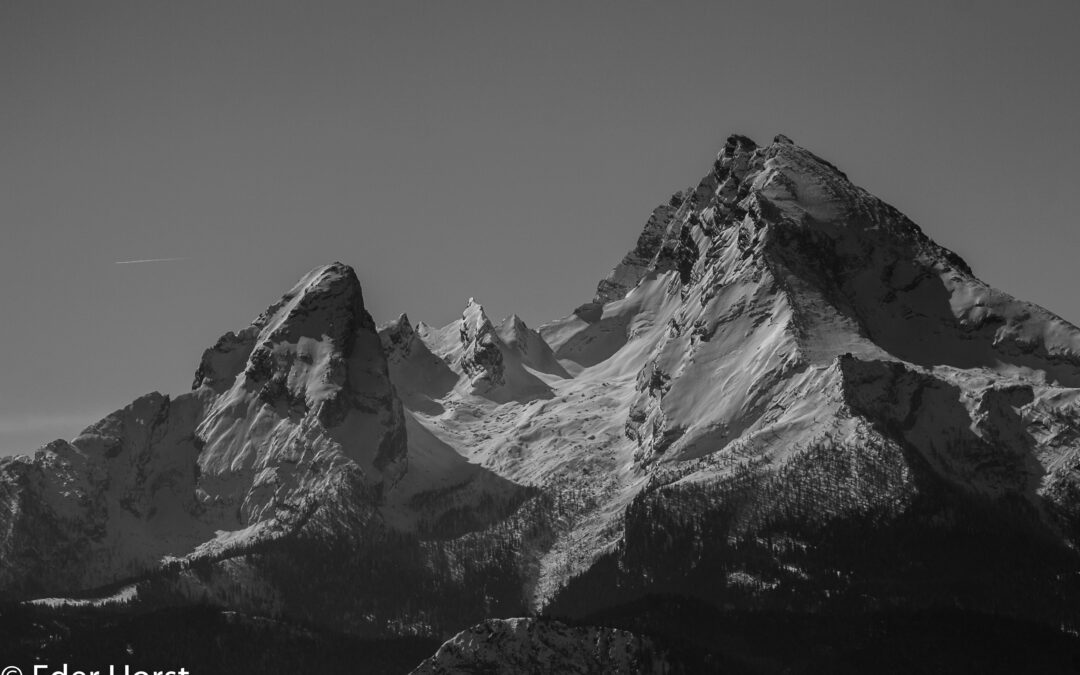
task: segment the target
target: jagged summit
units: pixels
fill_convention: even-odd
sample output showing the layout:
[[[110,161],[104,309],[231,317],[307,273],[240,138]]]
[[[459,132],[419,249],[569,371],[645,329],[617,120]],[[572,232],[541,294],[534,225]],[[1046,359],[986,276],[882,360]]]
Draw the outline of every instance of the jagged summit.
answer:
[[[193,390],[205,385],[220,389],[228,384],[245,368],[252,375],[268,366],[269,353],[275,345],[296,344],[302,339],[321,341],[325,338],[341,353],[351,349],[354,335],[358,330],[374,328],[373,323],[364,306],[361,287],[353,268],[339,262],[314,268],[276,302],[259,315],[251,325],[238,333],[229,331],[212,347],[205,351],[193,384]],[[260,349],[253,355],[256,345]]]
[[[777,282],[802,320],[818,320],[817,331],[832,332],[841,325],[898,357],[922,364],[1009,366],[1036,369],[1061,382],[1077,382],[1080,348],[1074,327],[1038,307],[1018,301],[979,282],[961,257],[931,241],[908,217],[854,185],[836,167],[784,137],[763,148],[744,136],[730,136],[712,169],[694,189],[655,209],[634,248],[599,285],[594,300],[576,309],[571,325],[591,325],[587,349],[564,320],[540,328],[559,357],[580,365],[590,365],[611,355],[598,336],[626,318],[601,316],[601,306],[623,300],[644,281],[677,271],[681,295],[699,294],[703,306],[732,281],[766,273]],[[796,333],[812,335],[816,330],[804,325]]]
[[[228,333],[203,354],[192,392],[172,398],[156,394],[144,397],[87,429],[72,445],[58,444],[28,467],[19,468],[19,461],[0,463],[0,483],[21,471],[44,472],[43,479],[9,495],[11,499],[30,500],[32,510],[15,506],[6,513],[3,546],[10,554],[1,578],[30,587],[47,584],[49,577],[87,588],[150,572],[167,561],[228,557],[231,551],[285,537],[305,527],[327,528],[368,517],[377,503],[376,494],[398,481],[407,467],[404,411],[392,388],[382,346],[364,305],[360,285],[351,267],[336,263],[314,269],[245,329]],[[32,550],[70,551],[71,555],[56,553],[47,566],[30,564]],[[47,527],[49,534],[34,542],[18,535],[22,528]]]
[[[460,321],[459,332],[461,351],[458,363],[461,368],[468,376],[473,387],[480,391],[502,386],[505,382],[504,361],[497,334],[493,325],[480,304],[470,297]]]
[[[298,314],[305,315],[321,310],[343,309],[357,311],[363,308],[362,290],[358,279],[353,268],[340,262],[335,262],[312,269],[305,275],[287,292],[283,295],[281,300],[270,307],[253,323],[264,327],[274,319],[283,320]]]
[[[639,459],[697,457],[742,439],[758,425],[788,417],[787,432],[811,433],[808,416],[796,412],[811,399],[812,388],[829,389],[819,375],[807,378],[807,368],[825,368],[837,378],[836,359],[845,353],[876,360],[899,360],[925,367],[974,368],[1005,376],[1019,375],[1066,386],[1080,385],[1080,330],[1042,309],[993,290],[977,279],[959,257],[934,243],[909,219],[854,184],[830,163],[784,138],[762,147],[745,137],[731,136],[697,189],[679,194],[653,212],[634,250],[598,285],[597,297],[568,317],[541,327],[541,333],[570,372],[624,368],[635,362],[637,394],[627,415],[626,434],[640,446]]]
[[[570,376],[564,367],[558,361],[550,347],[536,330],[531,328],[515,314],[511,314],[502,320],[497,328],[497,332],[504,345],[520,359],[523,365],[528,367],[539,373],[565,378]]]
[[[378,331],[383,345],[383,349],[389,359],[408,357],[416,341],[416,331],[406,313],[402,313],[396,318],[379,327]]]

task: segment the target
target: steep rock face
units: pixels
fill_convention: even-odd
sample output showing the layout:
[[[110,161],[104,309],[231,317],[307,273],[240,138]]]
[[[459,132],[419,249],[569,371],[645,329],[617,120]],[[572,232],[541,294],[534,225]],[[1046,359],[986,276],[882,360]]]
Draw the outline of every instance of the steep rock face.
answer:
[[[379,327],[378,332],[384,352],[389,363],[407,360],[415,349],[423,347],[423,342],[418,339],[414,328],[407,315],[403,313],[393,320]]]
[[[699,595],[721,604],[819,607],[821,603],[942,602],[953,585],[971,607],[1033,608],[1025,594],[1055,605],[1040,617],[1069,615],[1056,597],[1073,597],[1065,571],[1074,563],[1077,447],[1076,381],[1080,330],[1042,309],[986,287],[957,255],[937,245],[897,210],[852,184],[839,169],[781,136],[767,146],[733,135],[703,180],[654,212],[634,249],[599,286],[595,299],[538,331],[570,378],[545,380],[552,392],[542,400],[483,400],[448,391],[437,410],[417,414],[418,422],[477,462],[507,477],[560,496],[560,525],[549,548],[538,550],[533,603],[570,613],[660,590]],[[1032,574],[1024,591],[994,591],[1013,569]],[[1028,545],[1044,552],[1033,566],[1013,552]],[[855,541],[878,542],[880,558],[849,548]],[[918,578],[939,563],[944,569],[934,583]],[[441,337],[431,331],[421,336],[440,355]],[[908,568],[898,563],[905,550],[920,561]],[[923,530],[926,542],[897,550]],[[977,562],[999,548],[993,566]]]
[[[515,316],[507,317],[498,326],[489,319],[482,305],[470,298],[460,320],[437,329],[424,326],[414,332],[424,346],[419,349],[421,354],[428,352],[435,355],[444,365],[436,364],[422,356],[407,358],[409,364],[398,372],[407,379],[405,371],[417,373],[423,368],[442,373],[447,366],[456,374],[458,382],[452,386],[452,392],[442,391],[443,395],[455,400],[475,398],[501,403],[512,401],[520,402],[550,397],[551,391],[548,379],[568,376],[542,337]],[[402,390],[408,392],[419,390],[416,385],[402,385]]]
[[[461,318],[459,332],[462,351],[459,361],[460,367],[466,374],[475,389],[484,390],[505,385],[504,361],[499,339],[495,329],[480,305],[470,298],[468,305]]]
[[[852,411],[873,421],[881,431],[919,453],[919,459],[938,476],[961,489],[993,498],[1012,496],[1034,498],[1044,472],[1032,453],[1036,442],[1026,430],[1019,410],[1034,400],[1030,386],[1015,384],[993,385],[980,389],[963,389],[959,386],[897,362],[863,361],[846,355],[838,361],[843,376],[845,401]]]
[[[0,480],[6,507],[0,519],[5,564],[0,575],[3,587],[14,595],[87,589],[146,574],[176,559],[218,558],[288,534],[303,526],[328,528],[372,517],[384,491],[402,476],[407,466],[404,412],[392,389],[382,349],[352,269],[336,263],[313,271],[244,330],[226,335],[202,357],[193,392],[171,399],[158,393],[145,396],[87,429],[69,444],[59,440],[30,457],[9,458],[0,464]]]
[[[1039,308],[985,287],[956,255],[937,246],[899,212],[855,187],[831,165],[783,138],[762,149],[743,137],[731,137],[712,170],[669,217],[661,237],[653,218],[645,230],[651,245],[634,249],[636,287],[621,298],[541,328],[569,369],[589,368],[648,341],[627,421],[627,434],[638,442],[644,462],[671,450],[683,456],[696,454],[756,419],[766,401],[779,395],[802,369],[820,367],[846,351],[874,358],[897,358],[925,367],[980,368],[1070,386],[1075,382],[1079,346],[1076,328]],[[611,287],[611,277],[600,283],[599,296]],[[648,264],[640,263],[642,251],[653,252]],[[719,400],[707,392],[733,392]],[[625,276],[626,261],[612,274]]]
[[[233,374],[231,384],[215,399],[195,432],[205,445],[198,461],[202,477],[200,497],[208,508],[223,514],[239,511],[243,526],[274,518],[278,511],[301,512],[315,495],[354,487],[369,492],[368,500],[375,504],[378,492],[400,478],[407,466],[403,410],[390,384],[389,373],[374,323],[364,308],[360,286],[352,269],[336,264],[314,270],[254,322],[254,345],[241,372]],[[196,383],[199,388],[215,386],[231,373],[217,373]]]
[[[656,207],[640,236],[634,249],[626,255],[622,262],[614,268],[610,274],[601,281],[591,305],[582,306],[586,308],[599,306],[621,299],[639,283],[649,272],[664,246],[668,244],[667,235],[669,227],[680,211],[681,204],[666,204]]]
[[[624,528],[611,558],[602,557],[583,579],[624,588],[610,595],[572,583],[553,605],[568,612],[576,593],[593,593],[593,602],[616,602],[628,587],[685,591],[726,603],[817,603],[845,596],[858,584],[875,601],[935,604],[953,592],[953,602],[1076,621],[1059,600],[1078,591],[1062,572],[1075,566],[1075,511],[1069,505],[1076,456],[1074,391],[1080,330],[1046,311],[985,286],[959,257],[935,244],[902,214],[855,186],[837,168],[781,137],[766,147],[732,136],[707,176],[675,212],[636,288],[589,314],[580,312],[540,329],[564,364],[579,376],[637,367],[625,428],[637,463],[651,475],[627,508]],[[998,589],[1011,571],[1028,575],[1022,591]],[[914,557],[921,572],[886,562],[889,555]],[[880,558],[868,558],[855,540],[880,547]],[[1042,551],[1036,564],[1009,547]],[[899,550],[896,543],[917,533],[926,538]],[[829,569],[844,569],[840,585],[828,581]],[[981,561],[994,550],[992,565]],[[896,586],[877,586],[886,577]]]

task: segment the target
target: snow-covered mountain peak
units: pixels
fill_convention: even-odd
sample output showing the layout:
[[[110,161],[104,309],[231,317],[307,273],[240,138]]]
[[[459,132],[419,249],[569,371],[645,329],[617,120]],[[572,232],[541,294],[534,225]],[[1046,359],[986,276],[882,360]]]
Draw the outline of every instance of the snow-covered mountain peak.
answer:
[[[407,358],[411,352],[413,344],[417,339],[415,330],[406,314],[402,313],[396,318],[379,327],[378,332],[388,360]]]
[[[273,377],[281,358],[286,352],[305,364],[312,365],[318,356],[326,367],[332,354],[346,359],[352,348],[355,337],[359,332],[374,331],[374,325],[364,306],[361,287],[353,268],[337,262],[315,268],[305,275],[277,302],[271,305],[246,328],[236,333],[229,331],[212,347],[205,351],[192,387],[209,386],[220,392],[229,386],[240,372],[246,372],[252,379],[267,379]],[[325,383],[339,382],[341,374],[328,373],[324,367],[315,379],[325,377]],[[324,394],[316,391],[315,381],[307,383],[313,385],[308,393],[317,398]],[[311,368],[300,368],[312,372]]]
[[[339,394],[345,392],[364,396],[372,389],[364,380],[385,378],[385,364],[373,321],[364,306],[361,287],[353,269],[341,263],[333,263],[311,271],[239,334],[228,333],[204,355],[195,386],[206,384],[221,392],[225,384],[239,375],[240,358],[244,356],[242,389],[256,391],[263,402],[307,410],[325,402],[330,405],[323,408],[326,422],[341,416]]]
[[[504,361],[499,337],[494,326],[479,303],[470,297],[459,324],[459,332],[461,351],[458,364],[469,378],[474,389],[482,391],[505,384]]]
[[[489,332],[494,332],[494,326],[486,314],[483,306],[472,297],[470,297],[461,318],[461,334],[463,343],[471,342]]]
[[[729,138],[710,172],[687,198],[686,221],[692,226],[702,223],[707,231],[712,226],[736,225],[753,234],[749,243],[762,243],[751,255],[759,255],[768,245],[805,244],[806,240],[831,241],[837,249],[861,255],[871,248],[883,248],[888,255],[902,260],[923,256],[944,267],[969,275],[972,271],[958,255],[939,246],[927,237],[918,226],[894,208],[854,184],[845,173],[829,162],[781,134],[768,146],[757,146],[752,140],[739,136]],[[817,247],[811,247],[803,257],[807,263],[823,265],[831,261],[816,258]]]
[[[496,331],[503,344],[524,365],[538,372],[562,378],[570,377],[568,373],[555,356],[550,347],[536,330],[532,329],[517,314],[511,314],[501,321]]]
[[[512,349],[528,352],[528,337],[532,331],[522,319],[516,314],[511,314],[498,323],[497,332],[504,344]]]
[[[267,309],[253,324],[261,329],[261,337],[275,341],[284,340],[294,342],[301,336],[318,337],[325,335],[339,339],[357,326],[357,322],[363,321],[365,312],[361,287],[354,270],[347,265],[336,262],[331,264],[318,267],[308,273],[284,295],[281,300]]]
[[[168,557],[194,559],[230,555],[230,551],[285,536],[303,527],[329,528],[367,517],[378,502],[378,493],[399,480],[407,467],[404,411],[392,387],[382,345],[364,305],[359,282],[350,267],[337,263],[314,269],[244,330],[228,333],[203,354],[193,391],[173,398],[157,394],[146,395],[88,428],[70,444],[57,443],[30,468],[44,479],[16,495],[37,505],[33,511],[15,509],[8,527],[41,527],[43,523],[57,523],[47,541],[8,539],[7,546],[79,547],[80,554],[60,556],[46,567],[11,565],[6,573],[31,585],[51,574],[67,582],[93,586],[151,571]],[[26,470],[0,465],[0,472]],[[78,564],[79,556],[97,562]]]
[[[762,400],[792,398],[787,414],[794,409],[801,374],[807,367],[824,368],[832,380],[846,376],[835,368],[835,360],[846,352],[865,359],[901,360],[923,367],[983,368],[1002,375],[1019,375],[1070,386],[1080,385],[1080,330],[1036,306],[1023,303],[980,282],[958,255],[934,243],[903,214],[860,188],[832,164],[781,136],[765,147],[737,134],[728,139],[709,173],[692,189],[678,192],[652,213],[634,248],[598,286],[596,296],[571,315],[541,327],[540,332],[565,367],[574,374],[613,377],[634,373],[636,394],[627,415],[626,434],[641,447],[639,460],[692,457],[729,443],[749,425],[762,420]],[[815,396],[829,389],[819,379]],[[723,396],[713,390],[722,381]]]
[[[1080,329],[1036,306],[988,287],[953,253],[935,244],[908,218],[852,183],[841,170],[781,135],[762,147],[745,136],[731,136],[697,185],[677,192],[653,211],[633,248],[577,310],[534,331],[516,314],[495,323],[472,297],[457,319],[438,329],[400,316],[375,331],[354,272],[340,262],[313,270],[247,328],[228,333],[204,354],[192,393],[142,397],[67,443],[56,442],[34,457],[0,461],[0,586],[26,593],[86,588],[179,568],[179,579],[153,579],[202,597],[211,585],[203,570],[187,575],[184,564],[211,563],[223,604],[389,633],[450,633],[490,615],[518,616],[528,608],[578,617],[668,589],[724,607],[769,607],[930,606],[939,599],[976,608],[1008,608],[1075,628],[1077,615],[1057,616],[1054,603],[1076,607],[1075,557],[1080,521]],[[434,671],[500,662],[529,665],[538,651],[556,671],[579,644],[615,669],[638,670],[652,647],[627,634],[513,620],[485,624],[452,639],[426,667]]]
[[[527,326],[524,321],[515,312],[503,318],[500,322],[500,330],[512,330],[516,332],[523,330],[527,330]]]
[[[363,302],[361,287],[353,270],[340,262],[314,269],[238,336],[227,334],[204,357],[200,372],[209,371],[215,375],[202,383],[220,395],[199,430],[209,441],[201,461],[204,469],[234,470],[239,457],[259,463],[259,448],[222,430],[221,425],[231,425],[239,411],[249,422],[259,406],[270,408],[277,415],[292,420],[311,418],[324,430],[349,427],[349,433],[382,435],[388,423],[391,428],[401,426],[400,405],[392,393],[383,346]],[[395,447],[380,447],[374,457],[368,454],[361,464],[380,467],[404,457],[404,444],[393,438],[404,432],[394,430],[385,440]],[[246,350],[242,371],[234,374],[232,384],[224,389],[221,374],[232,374]],[[361,431],[358,419],[365,415],[379,418],[368,431]]]

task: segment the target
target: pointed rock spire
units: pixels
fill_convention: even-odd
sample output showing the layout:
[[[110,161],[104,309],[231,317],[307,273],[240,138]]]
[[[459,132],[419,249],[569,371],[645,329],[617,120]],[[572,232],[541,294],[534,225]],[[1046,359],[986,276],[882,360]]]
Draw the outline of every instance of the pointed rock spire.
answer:
[[[474,387],[487,388],[497,387],[504,384],[504,365],[500,339],[493,325],[480,304],[470,297],[467,306],[462,315],[459,329],[462,351],[459,361],[461,368],[470,378]]]

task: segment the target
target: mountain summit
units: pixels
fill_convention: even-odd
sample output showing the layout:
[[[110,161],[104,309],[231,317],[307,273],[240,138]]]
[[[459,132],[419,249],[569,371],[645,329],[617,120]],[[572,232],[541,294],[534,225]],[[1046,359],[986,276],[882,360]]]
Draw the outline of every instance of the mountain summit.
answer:
[[[342,517],[362,519],[377,503],[377,494],[400,478],[406,467],[405,416],[392,387],[382,349],[353,270],[339,263],[315,269],[239,334],[229,332],[203,354],[192,392],[172,398],[153,392],[83,431],[72,443],[56,441],[29,457],[12,458],[0,465],[0,493],[7,508],[2,511],[4,564],[0,577],[9,592],[74,591],[113,584],[196,560],[217,560],[285,536],[313,522],[331,523]]]
[[[372,636],[456,636],[428,665],[482,662],[526,663],[535,656],[520,636],[536,634],[559,646],[576,635],[594,645],[633,644],[635,664],[651,659],[652,639],[612,629],[571,629],[559,624],[491,621],[544,612],[575,622],[602,615],[656,633],[656,613],[641,609],[659,595],[715,612],[778,610],[839,618],[897,609],[974,611],[1078,631],[1080,515],[1080,329],[1049,312],[985,285],[959,256],[936,244],[902,213],[856,186],[836,167],[781,135],[766,146],[732,135],[703,179],[654,209],[634,247],[573,313],[532,330],[515,315],[496,322],[471,298],[459,319],[439,329],[401,317],[377,329],[366,311],[354,271],[339,263],[313,270],[249,326],[205,351],[189,394],[144,396],[68,442],[56,441],[34,454],[0,461],[0,588],[17,600],[86,604],[117,597],[158,608],[199,602]]]

